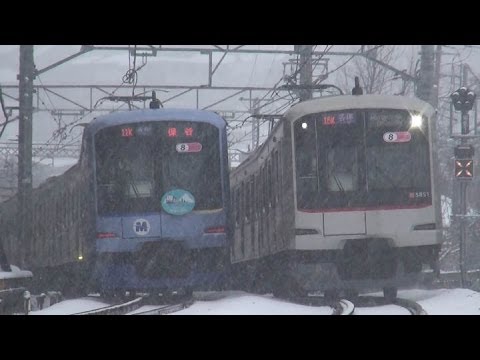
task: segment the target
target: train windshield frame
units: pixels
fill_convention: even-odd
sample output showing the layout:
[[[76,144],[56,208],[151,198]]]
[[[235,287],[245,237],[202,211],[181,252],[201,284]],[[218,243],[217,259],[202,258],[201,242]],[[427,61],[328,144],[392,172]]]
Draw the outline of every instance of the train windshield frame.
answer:
[[[117,125],[99,130],[94,136],[95,156],[95,178],[97,198],[97,210],[99,215],[114,215],[130,213],[162,212],[161,197],[169,191],[177,189],[186,190],[194,196],[195,204],[193,211],[200,210],[214,210],[223,208],[223,200],[221,180],[220,129],[209,123],[181,121],[158,121]]]
[[[350,208],[367,209],[383,207],[401,207],[431,205],[431,179],[428,120],[426,116],[421,116],[420,126],[412,126],[412,113],[406,110],[394,109],[356,109],[351,110],[332,111],[306,115],[294,121],[294,140],[297,192],[297,209],[309,211]]]

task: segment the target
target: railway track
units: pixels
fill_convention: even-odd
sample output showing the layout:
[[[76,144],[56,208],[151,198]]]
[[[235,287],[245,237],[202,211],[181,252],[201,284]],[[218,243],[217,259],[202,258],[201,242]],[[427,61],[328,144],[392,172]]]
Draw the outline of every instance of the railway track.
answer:
[[[164,304],[160,305],[156,308],[140,312],[131,313],[146,305],[149,305],[153,302],[147,297],[139,297],[135,299],[124,303],[111,305],[92,310],[76,313],[71,315],[164,315],[182,310],[192,305],[196,301],[192,298],[183,299],[177,303],[173,304]]]
[[[364,308],[391,305],[395,305],[404,308],[412,315],[427,315],[426,311],[416,302],[408,299],[398,298],[393,302],[388,302],[384,297],[363,295],[357,297],[353,300],[340,299],[336,300],[327,299],[322,296],[312,296],[289,298],[283,299],[293,303],[309,306],[320,307],[330,307],[332,310],[331,315],[355,315],[355,308]],[[180,311],[191,306],[197,300],[192,297],[176,299],[175,303],[159,304],[147,296],[142,296],[124,303],[110,305],[96,309],[72,314],[73,315],[164,315]],[[143,311],[136,311],[146,305],[155,305],[155,308]]]
[[[344,299],[339,299],[335,301],[330,301],[326,299],[322,296],[307,296],[305,297],[286,298],[285,300],[290,301],[294,303],[303,305],[321,307],[331,307],[333,311],[332,311],[331,315],[353,315],[355,310],[355,304],[348,300]]]
[[[172,313],[177,312],[186,308],[187,308],[193,304],[196,301],[192,298],[182,301],[181,303],[168,305],[164,305],[157,308],[135,313],[128,315],[166,315]]]
[[[71,314],[74,315],[124,315],[133,311],[141,307],[145,304],[145,297],[139,297],[135,299],[124,303],[111,305],[92,310]]]
[[[355,310],[355,305],[351,302],[349,300],[341,299],[333,306],[334,310],[332,314],[333,315],[353,315]]]
[[[368,296],[364,295],[359,297],[355,300],[355,304],[359,307],[372,307],[390,305],[392,304],[404,308],[409,311],[411,315],[428,315],[426,311],[422,307],[421,305],[414,301],[406,299],[401,298],[397,298],[394,302],[389,302],[384,299],[386,298],[375,296]]]
[[[405,308],[413,315],[428,315],[426,311],[421,307],[421,305],[414,301],[406,299],[397,298],[394,303],[394,304]]]
[[[401,298],[397,298],[393,303],[388,301],[383,297],[362,295],[357,297],[353,300],[340,299],[335,301],[328,301],[322,296],[310,296],[285,299],[294,303],[303,305],[320,307],[327,306],[331,307],[333,310],[332,315],[354,315],[355,309],[357,307],[373,307],[389,305],[395,305],[406,309],[412,315],[428,315],[421,305],[414,301]]]

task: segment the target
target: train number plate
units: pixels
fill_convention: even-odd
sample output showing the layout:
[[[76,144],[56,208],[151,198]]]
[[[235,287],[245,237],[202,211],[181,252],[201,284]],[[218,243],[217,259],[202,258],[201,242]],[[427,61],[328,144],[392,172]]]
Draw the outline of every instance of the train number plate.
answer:
[[[199,152],[202,150],[202,146],[200,143],[196,142],[194,143],[180,143],[176,145],[176,151],[180,153],[186,153]]]
[[[388,143],[398,143],[409,142],[411,139],[411,134],[407,131],[405,132],[388,132],[384,133],[383,138],[384,141]]]

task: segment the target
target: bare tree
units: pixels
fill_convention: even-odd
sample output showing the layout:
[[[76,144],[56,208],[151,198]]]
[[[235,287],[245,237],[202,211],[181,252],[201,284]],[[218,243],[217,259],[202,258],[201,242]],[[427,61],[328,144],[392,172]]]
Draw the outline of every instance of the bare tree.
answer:
[[[359,56],[355,56],[351,63],[341,69],[338,80],[345,93],[350,93],[352,87],[354,76],[360,77],[360,82],[365,94],[386,94],[409,95],[413,90],[413,85],[411,81],[406,81],[386,67],[381,63],[393,66],[399,66],[398,62],[399,58],[405,62],[401,71],[411,75],[415,75],[417,63],[413,51],[408,55],[409,48],[404,46],[384,45],[363,45],[361,50],[369,57]],[[375,58],[379,62],[371,60]]]

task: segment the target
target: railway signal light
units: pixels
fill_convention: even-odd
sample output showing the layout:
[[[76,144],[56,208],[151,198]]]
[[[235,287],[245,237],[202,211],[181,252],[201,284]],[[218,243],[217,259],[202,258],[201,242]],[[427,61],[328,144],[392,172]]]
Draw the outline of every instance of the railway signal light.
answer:
[[[472,91],[466,88],[467,87],[462,87],[451,94],[450,98],[451,97],[455,110],[460,111],[471,111],[476,98],[476,94]]]
[[[474,147],[471,145],[460,145],[455,147],[454,151],[455,159],[455,167],[454,165],[455,177],[456,179],[460,179],[469,180],[473,179],[473,165]]]
[[[458,179],[470,180],[473,179],[473,159],[456,159],[455,162],[455,177]]]
[[[461,112],[461,134],[464,136],[468,136],[470,132],[469,111],[472,110],[475,100],[476,94],[465,87],[462,87],[450,95],[455,110]],[[455,178],[462,181],[473,179],[473,146],[466,145],[466,139],[462,139],[462,145],[455,148]],[[460,243],[460,255],[459,260],[460,264],[461,281],[462,287],[465,287],[466,276],[465,271],[466,227],[465,222],[461,222]],[[465,182],[460,184],[461,202],[462,215],[466,215],[466,195],[467,197],[466,189],[467,185]]]

